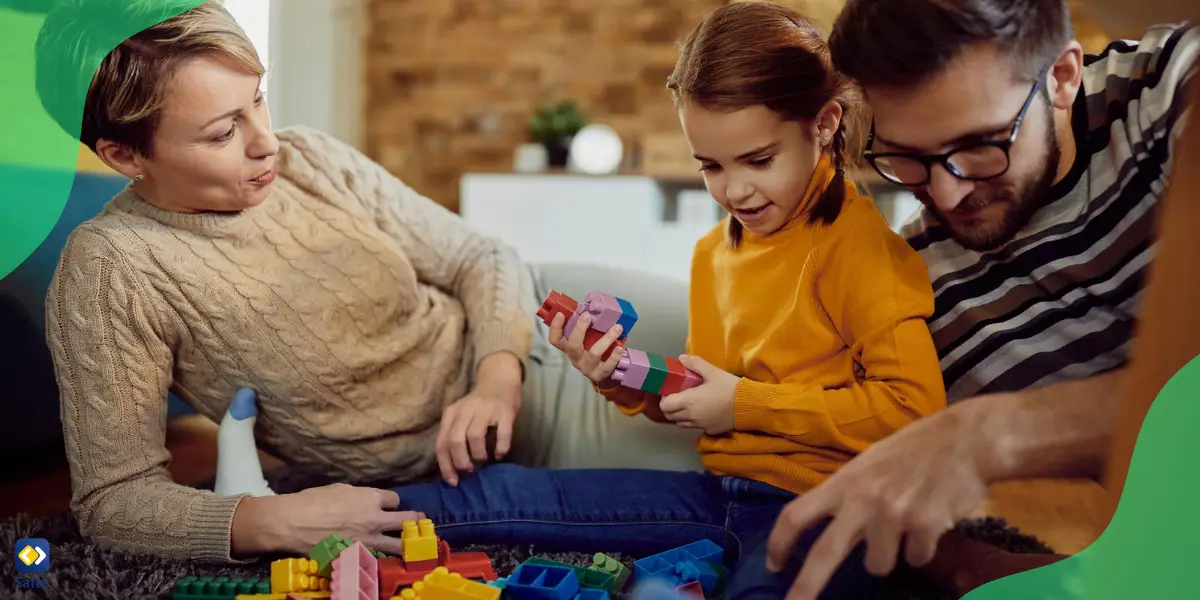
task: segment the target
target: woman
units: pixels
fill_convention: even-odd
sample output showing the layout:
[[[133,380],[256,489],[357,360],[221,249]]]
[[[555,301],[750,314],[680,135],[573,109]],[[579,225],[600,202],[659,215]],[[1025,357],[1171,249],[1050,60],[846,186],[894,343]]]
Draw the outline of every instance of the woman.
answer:
[[[61,409],[73,482],[73,507],[85,536],[124,549],[220,561],[267,552],[304,553],[334,530],[390,553],[399,553],[399,540],[385,535],[416,513],[392,511],[400,500],[393,491],[340,484],[277,497],[218,496],[172,483],[164,441],[167,391],[171,391],[216,421],[241,387],[257,391],[259,440],[286,460],[353,483],[404,481],[436,470],[450,483],[488,456],[482,442],[489,427],[497,431],[496,457],[554,466],[621,466],[655,455],[663,468],[694,468],[689,449],[696,436],[683,430],[668,434],[619,416],[546,342],[548,331],[534,315],[548,289],[541,276],[501,243],[474,233],[455,215],[415,192],[349,146],[306,127],[273,133],[260,85],[264,70],[249,40],[220,3],[69,0],[48,15],[37,46],[39,92],[47,108],[69,133],[79,117],[59,108],[86,94],[80,139],[108,165],[133,181],[96,216],[71,234],[47,298],[47,330],[61,393]],[[112,49],[111,36],[89,16],[99,10],[107,23],[155,23]],[[611,287],[596,278],[589,284],[639,301],[622,272]],[[93,77],[91,57],[104,57]],[[647,329],[657,317],[641,315]],[[147,4],[163,12],[147,17]]]

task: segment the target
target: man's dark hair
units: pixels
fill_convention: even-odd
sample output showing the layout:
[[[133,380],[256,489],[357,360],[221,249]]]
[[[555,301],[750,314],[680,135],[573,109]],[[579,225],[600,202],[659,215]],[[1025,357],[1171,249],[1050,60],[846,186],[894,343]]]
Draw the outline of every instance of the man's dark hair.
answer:
[[[1066,0],[848,0],[835,23],[829,42],[835,67],[864,87],[906,88],[922,84],[935,76],[966,48],[978,44],[992,44],[1010,56],[1014,63],[1014,76],[1031,78],[1058,55],[1074,35]]]

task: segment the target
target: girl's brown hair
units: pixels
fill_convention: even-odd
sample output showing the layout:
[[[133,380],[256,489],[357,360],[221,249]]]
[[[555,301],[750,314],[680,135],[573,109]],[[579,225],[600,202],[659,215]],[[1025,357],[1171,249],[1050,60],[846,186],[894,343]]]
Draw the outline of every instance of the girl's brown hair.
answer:
[[[828,47],[819,29],[803,16],[785,7],[765,2],[742,2],[723,6],[706,16],[684,39],[679,58],[667,84],[678,106],[690,101],[709,110],[734,111],[762,104],[787,120],[813,120],[827,102],[837,100],[843,112],[830,149],[837,175],[808,213],[809,224],[833,222],[839,214],[845,199],[845,165],[858,157],[857,147],[852,151],[850,141],[857,143],[859,127],[853,125],[860,117],[860,95],[852,82],[834,69]],[[730,216],[730,237],[735,246],[741,241],[742,224]]]

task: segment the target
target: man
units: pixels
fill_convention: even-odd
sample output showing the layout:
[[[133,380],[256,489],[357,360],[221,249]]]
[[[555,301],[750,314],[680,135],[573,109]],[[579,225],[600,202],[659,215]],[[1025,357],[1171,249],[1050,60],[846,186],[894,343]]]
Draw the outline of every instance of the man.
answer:
[[[1048,477],[1099,473],[1106,455],[1145,272],[1154,252],[1154,214],[1172,167],[1172,140],[1184,125],[1186,91],[1200,50],[1200,30],[1175,25],[1151,27],[1140,40],[1114,42],[1099,56],[1085,56],[1074,37],[1065,0],[848,0],[829,40],[836,66],[861,83],[874,115],[867,157],[882,175],[916,193],[925,207],[903,232],[928,263],[937,299],[930,325],[939,349],[950,408],[910,426],[874,446],[782,513],[771,540],[771,562],[785,559],[798,534],[823,517],[834,519],[811,553],[788,598],[814,599],[829,575],[859,541],[867,542],[867,569],[882,576],[895,568],[901,546],[908,564],[928,565],[943,534],[980,503],[990,482],[1019,477]]]

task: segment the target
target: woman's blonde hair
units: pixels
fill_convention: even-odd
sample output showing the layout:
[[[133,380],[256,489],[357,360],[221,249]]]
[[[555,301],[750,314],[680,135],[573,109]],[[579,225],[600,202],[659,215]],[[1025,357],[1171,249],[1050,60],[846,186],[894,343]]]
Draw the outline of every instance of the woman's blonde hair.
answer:
[[[250,39],[219,0],[60,0],[44,21],[36,45],[37,91],[45,108],[63,129],[94,151],[99,138],[107,139],[144,156],[152,156],[152,143],[171,82],[183,62],[203,56],[229,58],[253,75],[264,76],[265,69]],[[80,115],[79,101],[84,100]]]

